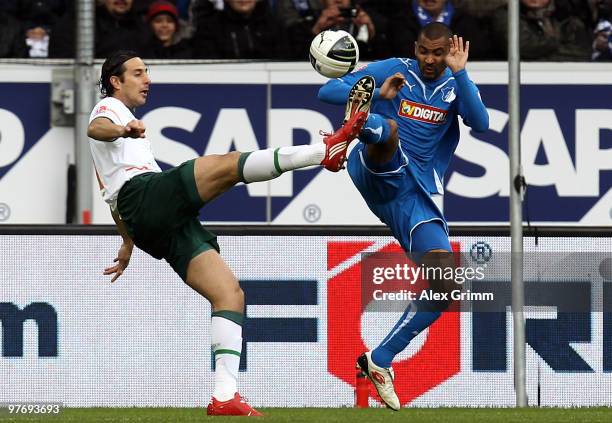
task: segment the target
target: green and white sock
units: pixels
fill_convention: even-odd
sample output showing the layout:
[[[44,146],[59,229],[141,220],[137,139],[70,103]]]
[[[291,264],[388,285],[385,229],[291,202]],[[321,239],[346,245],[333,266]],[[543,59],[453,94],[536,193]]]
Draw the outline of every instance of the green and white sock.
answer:
[[[211,343],[215,361],[215,382],[213,396],[219,401],[226,401],[232,399],[237,391],[237,380],[242,344],[242,323],[243,317],[242,313],[224,310],[212,313],[211,326]]]
[[[325,156],[326,146],[323,142],[312,145],[305,145],[284,147],[254,151],[249,153],[243,153],[238,162],[240,179],[245,183],[265,181],[276,178],[284,172],[315,165],[319,165]]]

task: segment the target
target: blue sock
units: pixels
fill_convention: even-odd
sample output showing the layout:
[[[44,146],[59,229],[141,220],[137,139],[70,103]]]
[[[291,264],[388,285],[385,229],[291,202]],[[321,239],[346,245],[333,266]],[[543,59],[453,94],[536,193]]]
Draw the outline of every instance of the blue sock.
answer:
[[[395,356],[405,349],[409,342],[422,331],[431,325],[441,314],[437,307],[429,301],[423,300],[418,300],[410,303],[408,307],[394,327],[377,348],[372,351],[372,359],[375,364],[381,367],[389,368]]]
[[[359,140],[366,144],[376,144],[386,142],[389,137],[391,129],[389,124],[385,118],[377,114],[370,114],[360,133]]]

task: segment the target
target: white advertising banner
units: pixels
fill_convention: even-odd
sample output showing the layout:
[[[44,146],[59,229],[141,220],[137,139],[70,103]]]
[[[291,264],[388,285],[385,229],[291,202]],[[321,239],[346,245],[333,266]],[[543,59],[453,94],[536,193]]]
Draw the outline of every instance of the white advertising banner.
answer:
[[[127,272],[114,284],[101,271],[114,259],[120,238],[112,236],[1,236],[0,241],[0,320],[2,328],[0,366],[0,401],[51,401],[73,406],[203,406],[209,401],[213,381],[209,336],[210,304],[181,282],[164,261],[157,261],[136,249]],[[366,349],[374,348],[401,315],[401,311],[362,311],[362,262],[366,253],[399,251],[389,237],[265,236],[219,237],[222,254],[238,278],[246,294],[246,318],[239,388],[254,406],[287,407],[338,407],[354,405],[355,358]],[[511,313],[447,312],[395,359],[396,388],[402,404],[409,406],[514,406]],[[587,288],[594,307],[590,311],[563,313],[558,309],[543,314],[527,312],[527,384],[530,405],[563,406],[612,405],[612,312],[598,305],[612,300],[605,268],[612,260],[604,257],[599,263],[599,273],[590,273]],[[527,238],[525,251],[556,254],[567,261],[577,251],[611,255],[612,238],[540,238],[537,244]],[[476,260],[509,251],[510,241],[507,237],[453,237],[454,247]],[[526,265],[525,280],[541,277],[539,271]],[[584,281],[584,275],[567,280],[561,282]],[[372,388],[370,404],[378,404]]]

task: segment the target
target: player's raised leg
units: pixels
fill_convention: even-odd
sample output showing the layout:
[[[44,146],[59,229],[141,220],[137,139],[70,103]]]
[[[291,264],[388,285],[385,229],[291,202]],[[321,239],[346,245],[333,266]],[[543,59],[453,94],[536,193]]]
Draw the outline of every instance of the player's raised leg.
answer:
[[[248,183],[265,181],[273,179],[285,172],[312,166],[321,165],[327,169],[336,172],[341,169],[346,157],[346,147],[357,135],[366,118],[352,119],[353,128],[349,130],[348,123],[335,133],[326,137],[322,143],[274,148],[242,153],[234,152],[222,155],[208,155],[196,159],[194,169],[195,180],[200,198],[205,202],[210,201],[240,182]]]
[[[347,156],[347,151],[351,141],[359,135],[368,119],[369,113],[373,98],[375,87],[375,80],[370,76],[365,76],[357,81],[353,86],[349,92],[345,110],[345,114],[343,126],[332,134],[327,135],[324,139],[324,142],[327,146],[327,153],[322,163],[325,168],[331,171],[337,172],[342,168]]]
[[[195,290],[210,301],[212,307],[211,332],[211,342],[215,363],[215,379],[214,390],[211,401],[207,409],[207,415],[235,415],[258,416],[263,415],[243,401],[237,390],[237,381],[242,344],[242,328],[244,304],[244,294],[240,287],[236,278],[215,249],[209,249],[192,258],[188,266],[186,282]]]
[[[326,135],[322,143],[266,149],[243,153],[235,152],[222,155],[208,155],[196,159],[194,169],[196,183],[199,195],[204,202],[208,202],[240,182],[250,183],[271,180],[285,172],[310,166],[321,165],[331,171],[336,172],[340,170],[346,160],[346,153],[350,142],[358,136],[367,119],[372,100],[375,87],[374,78],[367,76],[357,81],[350,92],[345,112],[345,120],[343,126],[332,134]]]
[[[222,155],[208,155],[195,159],[194,174],[199,196],[205,202],[209,202],[238,183],[243,182],[247,183],[271,180],[279,176],[284,172],[315,165],[320,165],[326,153],[326,146],[323,142],[318,144],[283,147],[272,149],[259,150],[245,153],[233,152]]]
[[[387,163],[395,157],[399,144],[398,125],[395,119],[388,119],[381,115],[374,113],[370,113],[358,137],[360,141],[367,145],[366,149],[369,161],[377,165],[382,165]],[[393,100],[405,84],[405,78],[401,73],[397,73],[386,78],[380,88],[379,93],[380,99],[387,100]]]
[[[339,170],[346,159],[346,153],[350,143],[354,138],[358,137],[360,141],[367,145],[368,160],[377,165],[389,162],[396,154],[399,144],[399,139],[396,121],[385,118],[379,114],[369,113],[376,87],[374,78],[370,76],[363,76],[353,85],[349,92],[346,105],[344,123],[343,127],[331,135],[326,137],[324,142],[331,146],[330,150],[333,154],[324,160],[323,165],[329,170],[335,171]],[[394,76],[387,79],[381,88],[388,95],[387,91],[395,92],[400,89],[405,79]]]

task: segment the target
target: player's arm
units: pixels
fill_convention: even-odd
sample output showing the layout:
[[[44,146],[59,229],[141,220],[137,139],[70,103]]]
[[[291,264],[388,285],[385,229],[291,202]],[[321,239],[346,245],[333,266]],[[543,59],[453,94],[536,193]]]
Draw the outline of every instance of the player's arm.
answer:
[[[144,138],[145,127],[143,122],[139,120],[132,120],[126,125],[120,125],[115,123],[109,118],[103,116],[95,118],[91,121],[87,129],[87,135],[91,138],[100,141],[111,142],[120,137],[140,138]]]
[[[462,37],[455,36],[449,40],[451,46],[448,54],[445,59],[446,63],[453,73],[457,87],[458,106],[458,111],[465,123],[476,131],[483,132],[487,130],[489,126],[489,118],[487,110],[480,97],[478,89],[475,85],[469,78],[465,67],[469,53],[469,41],[464,43]]]
[[[112,217],[116,224],[118,232],[122,236],[123,240],[122,244],[119,249],[113,265],[103,270],[104,275],[113,275],[111,283],[121,276],[129,264],[133,249],[134,244],[128,233],[125,223],[121,220],[116,210],[114,211],[111,210]]]
[[[455,74],[454,74],[457,85],[458,109],[459,114],[463,117],[464,123],[478,132],[483,132],[489,129],[489,116],[486,107],[482,101],[477,87],[469,78],[465,69]]]
[[[121,236],[123,241],[118,252],[117,256],[114,260],[115,264],[105,269],[103,273],[105,275],[113,275],[111,283],[115,281],[122,274],[129,264],[134,245],[133,241],[130,237],[124,222],[120,217],[117,210],[111,207],[111,214],[116,225],[118,231]],[[100,189],[103,190],[104,188],[103,184],[96,169],[96,175]]]
[[[128,232],[124,222],[121,219],[117,211],[111,209],[111,213],[114,221],[116,225],[118,233],[120,234],[123,240],[123,243],[131,245],[133,247],[134,244]]]
[[[400,71],[403,65],[399,59],[393,58],[372,63],[360,70],[346,75],[340,78],[330,80],[319,89],[318,98],[322,101],[328,103],[341,105],[346,103],[351,87],[362,77],[368,75],[374,77],[376,84],[376,88],[374,94],[374,101],[381,99],[380,92],[380,88],[389,77]]]

